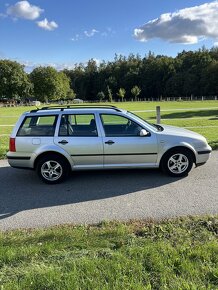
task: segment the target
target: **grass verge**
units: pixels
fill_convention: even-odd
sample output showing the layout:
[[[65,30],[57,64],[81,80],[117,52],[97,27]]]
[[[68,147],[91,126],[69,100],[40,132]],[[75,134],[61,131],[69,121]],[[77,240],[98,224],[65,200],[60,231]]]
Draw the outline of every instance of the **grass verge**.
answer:
[[[13,231],[0,234],[0,289],[107,289],[218,289],[218,216],[201,218],[182,218],[159,222],[135,221],[127,223],[106,222],[93,226],[63,226],[54,228],[38,230],[25,230]]]

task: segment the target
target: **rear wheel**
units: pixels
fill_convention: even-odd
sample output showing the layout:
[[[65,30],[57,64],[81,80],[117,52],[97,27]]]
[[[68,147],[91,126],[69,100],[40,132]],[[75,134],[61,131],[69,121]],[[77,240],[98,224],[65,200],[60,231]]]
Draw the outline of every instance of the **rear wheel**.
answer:
[[[176,177],[180,177],[187,176],[193,166],[193,156],[191,152],[189,150],[180,148],[182,149],[178,149],[172,150],[168,152],[164,155],[162,160],[161,163],[161,167],[164,172],[171,176]]]
[[[42,180],[44,182],[50,184],[56,184],[61,182],[66,179],[69,173],[69,166],[65,160],[61,157],[57,155],[53,154],[49,154],[48,156],[45,156],[41,158],[38,162],[36,170],[38,175]]]

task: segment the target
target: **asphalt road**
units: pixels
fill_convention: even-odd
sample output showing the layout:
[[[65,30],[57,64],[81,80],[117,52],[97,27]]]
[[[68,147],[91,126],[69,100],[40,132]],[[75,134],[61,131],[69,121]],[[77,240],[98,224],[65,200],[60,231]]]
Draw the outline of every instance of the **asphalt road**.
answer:
[[[188,177],[181,179],[174,178],[166,176],[157,170],[141,170],[91,171],[73,173],[69,180],[64,183],[52,186],[41,183],[35,172],[10,168],[6,160],[0,161],[0,230],[4,230],[22,228],[36,228],[69,223],[77,224],[86,223],[95,223],[105,220],[123,220],[147,218],[156,219],[192,215],[218,214],[218,151],[215,151],[206,165],[192,170]]]

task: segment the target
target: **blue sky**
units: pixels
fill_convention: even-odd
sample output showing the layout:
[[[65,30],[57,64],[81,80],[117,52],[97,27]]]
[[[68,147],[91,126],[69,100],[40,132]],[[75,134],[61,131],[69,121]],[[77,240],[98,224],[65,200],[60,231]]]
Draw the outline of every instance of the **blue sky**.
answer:
[[[99,60],[113,60],[115,53],[127,55],[131,53],[144,55],[151,50],[156,54],[175,55],[184,49],[189,50],[195,50],[204,45],[209,48],[218,42],[217,22],[218,8],[218,1],[208,2],[197,0],[151,0],[81,0],[77,1],[67,0],[34,0],[24,1],[0,0],[0,58],[10,58],[31,65],[44,64],[53,64],[61,67],[68,66],[81,62],[85,62],[91,58]],[[183,10],[189,7],[196,7],[191,9]],[[165,16],[160,15],[174,12]],[[156,21],[148,22],[155,19]]]

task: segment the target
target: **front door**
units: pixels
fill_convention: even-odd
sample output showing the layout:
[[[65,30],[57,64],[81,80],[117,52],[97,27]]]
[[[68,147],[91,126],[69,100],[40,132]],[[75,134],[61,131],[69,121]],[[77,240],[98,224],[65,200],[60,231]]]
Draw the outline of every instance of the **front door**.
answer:
[[[155,133],[150,133],[146,136],[141,137],[139,134],[142,128],[140,125],[129,119],[125,117],[119,115],[111,114],[101,114],[102,125],[103,125],[105,136],[103,137],[104,153],[104,167],[152,167],[156,164],[157,158],[157,139]]]
[[[74,169],[97,168],[103,168],[103,147],[102,138],[99,134],[94,114],[63,114],[61,117],[60,126],[58,134],[54,139],[55,144],[61,147],[71,155]]]

